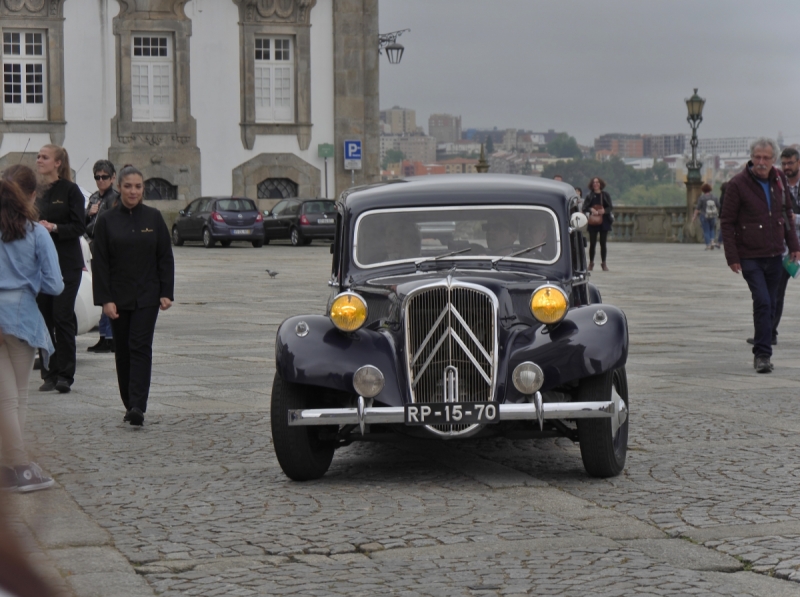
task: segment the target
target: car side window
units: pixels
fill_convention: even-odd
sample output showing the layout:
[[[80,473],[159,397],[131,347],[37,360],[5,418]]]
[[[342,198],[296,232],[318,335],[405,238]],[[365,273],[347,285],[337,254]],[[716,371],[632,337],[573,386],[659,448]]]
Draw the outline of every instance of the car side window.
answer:
[[[199,199],[194,200],[196,201],[191,202],[187,208],[185,210],[185,215],[189,215],[197,211],[201,200]]]
[[[294,201],[290,201],[287,207],[286,212],[287,215],[296,215],[300,212],[301,203]]]
[[[211,203],[212,205],[212,200],[208,198],[200,199],[200,203],[197,211],[202,213],[210,211]]]
[[[287,206],[289,202],[285,200],[282,200],[274,207],[272,211],[272,215],[277,216],[282,215]]]

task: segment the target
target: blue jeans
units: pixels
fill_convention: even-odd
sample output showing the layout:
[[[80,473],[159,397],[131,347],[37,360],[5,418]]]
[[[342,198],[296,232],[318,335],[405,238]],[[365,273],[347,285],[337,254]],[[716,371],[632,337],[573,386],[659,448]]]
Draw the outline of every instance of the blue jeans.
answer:
[[[753,354],[757,356],[772,356],[773,320],[783,268],[781,256],[765,258],[741,259],[742,274],[750,289],[753,301],[754,339]]]
[[[703,230],[705,242],[706,246],[710,246],[715,240],[716,218],[707,218],[701,215],[701,225]]]
[[[110,340],[113,336],[113,333],[110,319],[103,313],[100,318],[99,325],[98,323],[100,337],[101,336]]]

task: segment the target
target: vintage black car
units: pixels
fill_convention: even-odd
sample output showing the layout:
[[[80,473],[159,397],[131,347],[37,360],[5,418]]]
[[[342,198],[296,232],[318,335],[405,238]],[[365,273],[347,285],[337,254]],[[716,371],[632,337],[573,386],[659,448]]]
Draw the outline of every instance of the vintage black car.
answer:
[[[276,340],[276,370],[271,399],[271,424],[275,453],[286,476],[299,481],[319,478],[329,469],[335,449],[356,440],[408,435],[448,440],[498,435],[516,438],[564,436],[579,443],[585,470],[594,477],[617,476],[624,468],[628,440],[627,322],[623,311],[601,302],[599,291],[589,282],[584,245],[585,214],[572,212],[578,200],[572,187],[563,183],[520,176],[467,174],[415,178],[347,190],[338,200],[328,314],[294,316],[281,323]],[[440,222],[453,229],[442,243]]]

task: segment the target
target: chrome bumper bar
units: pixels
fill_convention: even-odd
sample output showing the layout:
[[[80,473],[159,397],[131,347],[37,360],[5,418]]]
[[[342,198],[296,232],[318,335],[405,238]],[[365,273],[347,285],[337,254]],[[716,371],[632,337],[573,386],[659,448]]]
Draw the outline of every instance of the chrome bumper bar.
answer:
[[[573,402],[543,403],[540,392],[533,394],[531,403],[511,404],[498,404],[499,421],[526,420],[538,420],[541,429],[545,419],[574,419],[607,418],[612,419],[612,427],[613,433],[627,418],[627,406],[614,390],[610,402]],[[363,435],[365,426],[371,424],[403,424],[405,420],[405,407],[367,407],[363,398],[359,397],[358,406],[353,408],[304,409],[288,410],[288,426],[345,425],[359,425]]]

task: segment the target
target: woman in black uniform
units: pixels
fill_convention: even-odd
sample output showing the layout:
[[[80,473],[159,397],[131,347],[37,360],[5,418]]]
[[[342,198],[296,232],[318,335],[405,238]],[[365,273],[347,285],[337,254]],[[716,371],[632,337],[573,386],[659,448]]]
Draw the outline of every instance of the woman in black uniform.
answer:
[[[37,169],[43,183],[36,200],[41,224],[49,231],[57,251],[65,290],[58,296],[40,294],[36,299],[56,349],[48,368],[42,367],[43,384],[38,390],[45,391],[57,390],[62,393],[70,392],[76,368],[76,322],[74,314],[75,302],[79,290],[83,269],[85,265],[80,240],[85,230],[84,196],[77,185],[71,181],[71,173],[67,151],[62,147],[54,145],[44,145],[37,155]]]
[[[142,426],[147,407],[152,367],[152,344],[158,311],[168,309],[174,299],[174,263],[169,232],[160,211],[142,204],[144,186],[142,172],[127,164],[118,174],[120,197],[120,204],[100,214],[96,222],[92,259],[94,301],[110,319],[116,344],[115,358],[120,395],[126,410],[125,420],[136,426]]]

